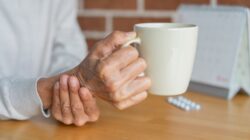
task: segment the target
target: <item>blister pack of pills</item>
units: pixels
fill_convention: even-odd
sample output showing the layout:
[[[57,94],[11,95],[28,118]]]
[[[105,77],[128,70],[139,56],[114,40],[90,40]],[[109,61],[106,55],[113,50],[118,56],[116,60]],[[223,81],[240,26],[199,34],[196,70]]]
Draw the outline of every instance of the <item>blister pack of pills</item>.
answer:
[[[169,103],[183,110],[188,111],[195,110],[199,110],[201,109],[201,105],[186,98],[182,96],[177,96],[179,97],[169,97],[165,99],[169,102],[167,103]]]

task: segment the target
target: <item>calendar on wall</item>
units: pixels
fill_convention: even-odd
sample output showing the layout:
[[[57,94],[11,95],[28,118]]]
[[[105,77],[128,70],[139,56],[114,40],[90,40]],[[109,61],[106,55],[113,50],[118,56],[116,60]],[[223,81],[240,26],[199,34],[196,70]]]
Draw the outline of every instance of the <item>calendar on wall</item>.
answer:
[[[183,5],[178,8],[175,22],[188,23],[199,25],[199,33],[197,50],[193,70],[191,81],[189,88],[191,90],[196,91],[229,99],[233,98],[236,93],[242,88],[244,90],[250,95],[250,44],[249,40],[250,26],[250,21],[249,10],[243,7],[223,6],[213,7],[207,6],[187,5]]]

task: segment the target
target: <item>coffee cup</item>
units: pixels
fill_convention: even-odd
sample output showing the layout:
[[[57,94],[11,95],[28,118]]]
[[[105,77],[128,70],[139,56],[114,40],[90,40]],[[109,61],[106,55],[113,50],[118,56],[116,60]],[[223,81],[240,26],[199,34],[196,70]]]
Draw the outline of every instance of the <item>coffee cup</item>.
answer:
[[[128,46],[133,43],[137,43],[139,53],[142,58],[144,58],[147,63],[147,67],[145,71],[145,75],[149,77],[152,81],[152,85],[148,92],[157,95],[163,95],[165,96],[178,95],[186,92],[188,86],[190,81],[196,51],[198,31],[198,26],[190,24],[172,23],[142,23],[134,25],[134,30],[137,34],[137,37],[129,41],[122,46],[124,47]]]

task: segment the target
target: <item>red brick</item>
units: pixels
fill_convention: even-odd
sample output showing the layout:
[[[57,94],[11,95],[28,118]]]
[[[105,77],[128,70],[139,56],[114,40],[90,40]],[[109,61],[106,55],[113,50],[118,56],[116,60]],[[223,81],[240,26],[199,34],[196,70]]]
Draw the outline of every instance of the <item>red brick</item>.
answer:
[[[99,31],[104,31],[105,29],[105,18],[103,17],[78,17],[78,21],[82,30],[86,30]]]
[[[218,4],[231,5],[236,5],[250,7],[250,0],[218,0]]]
[[[149,10],[174,10],[181,4],[209,4],[210,1],[208,0],[145,0],[145,8]]]
[[[113,28],[114,30],[129,31],[133,30],[133,28],[134,24],[138,23],[151,22],[169,22],[172,20],[169,18],[124,18],[120,17],[118,18],[114,18],[113,23]]]
[[[136,9],[137,5],[136,7],[136,0],[84,0],[84,8],[89,9],[119,9],[124,10],[128,9],[126,10]]]
[[[86,42],[87,40],[88,48],[92,48],[95,44],[96,43],[101,39],[87,39]]]

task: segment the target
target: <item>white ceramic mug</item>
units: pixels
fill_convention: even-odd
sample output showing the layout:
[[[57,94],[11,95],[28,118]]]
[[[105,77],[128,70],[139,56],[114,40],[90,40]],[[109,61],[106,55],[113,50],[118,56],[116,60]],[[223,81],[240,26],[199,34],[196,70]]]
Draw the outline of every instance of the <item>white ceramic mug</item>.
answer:
[[[137,38],[131,40],[123,46],[127,46],[132,43],[138,43],[139,45],[138,49],[140,54],[146,61],[148,66],[145,72],[146,75],[150,77],[152,81],[152,85],[148,92],[158,95],[177,95],[186,92],[191,76],[195,55],[197,43],[198,28],[196,25],[175,23],[142,23],[134,25],[134,29],[137,34]]]

